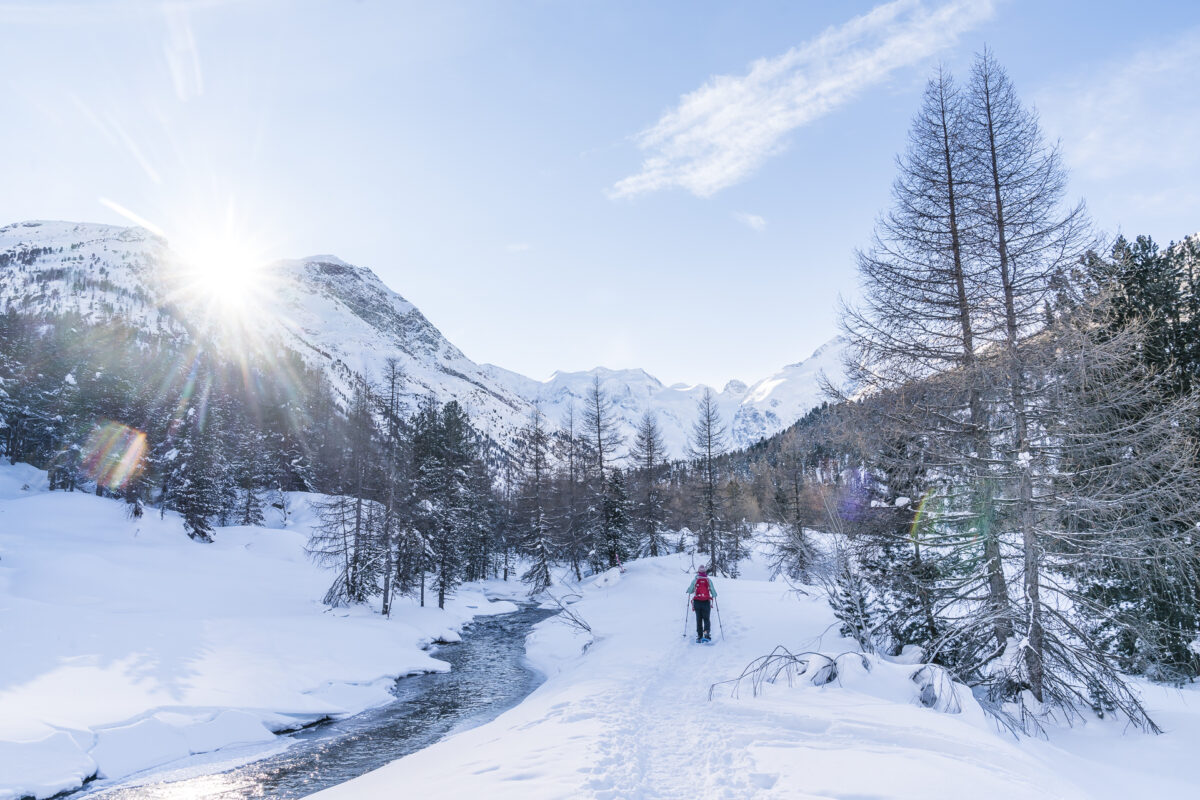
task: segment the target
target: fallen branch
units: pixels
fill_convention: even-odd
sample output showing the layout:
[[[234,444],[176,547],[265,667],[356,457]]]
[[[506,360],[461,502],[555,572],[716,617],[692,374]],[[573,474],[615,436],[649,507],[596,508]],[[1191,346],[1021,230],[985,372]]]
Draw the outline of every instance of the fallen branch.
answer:
[[[839,661],[846,656],[856,656],[865,670],[871,670],[870,661],[860,652],[844,652],[832,658],[822,653],[812,652],[793,653],[780,644],[772,652],[749,663],[739,677],[711,684],[709,692],[710,701],[719,686],[732,686],[730,695],[736,698],[743,683],[749,680],[754,697],[762,692],[764,684],[775,684],[781,675],[785,677],[789,686],[793,685],[798,677],[811,674],[809,681],[814,685],[821,686],[839,679]]]
[[[566,624],[576,629],[592,634],[592,627],[578,613],[573,611],[565,601],[570,598],[581,599],[581,595],[574,593],[561,596],[556,596],[547,591],[546,595],[558,609],[558,617]]]

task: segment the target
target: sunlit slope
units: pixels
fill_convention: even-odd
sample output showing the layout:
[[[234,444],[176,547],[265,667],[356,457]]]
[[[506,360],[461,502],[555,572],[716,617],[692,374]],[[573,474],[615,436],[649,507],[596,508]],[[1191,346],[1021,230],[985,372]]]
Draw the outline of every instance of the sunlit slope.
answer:
[[[232,359],[251,349],[268,355],[281,346],[300,354],[310,365],[327,371],[336,389],[347,396],[357,377],[382,380],[389,359],[395,359],[401,373],[401,392],[411,406],[424,396],[458,400],[484,430],[501,441],[525,420],[529,404],[501,387],[490,386],[481,369],[447,341],[410,302],[386,288],[371,271],[349,265],[329,255],[267,264],[255,283],[235,287],[228,297],[194,275],[198,267],[177,257],[162,239],[138,228],[46,222],[11,225],[0,230],[0,306],[19,312],[40,315],[78,314],[85,323],[120,318],[144,331],[213,346]]]
[[[329,254],[276,262],[256,268],[224,261],[236,255],[218,250],[198,256],[175,253],[165,240],[143,229],[67,222],[24,222],[0,228],[0,309],[40,316],[76,315],[84,325],[118,318],[151,335],[213,347],[234,358],[253,350],[268,355],[282,347],[298,353],[310,366],[325,370],[341,394],[347,395],[359,376],[380,383],[389,372],[390,358],[399,366],[401,396],[410,407],[430,394],[440,401],[459,400],[480,428],[503,445],[526,420],[535,402],[556,426],[572,403],[581,408],[595,377],[611,399],[627,445],[646,410],[657,414],[670,456],[683,457],[703,385],[665,385],[641,369],[560,372],[541,382],[495,366],[477,364],[444,337],[414,305],[388,287],[369,269],[353,266]],[[842,340],[835,339],[808,358],[751,385],[731,380],[716,396],[732,447],[744,447],[785,428],[823,400],[819,379],[825,374],[837,381],[841,373]]]

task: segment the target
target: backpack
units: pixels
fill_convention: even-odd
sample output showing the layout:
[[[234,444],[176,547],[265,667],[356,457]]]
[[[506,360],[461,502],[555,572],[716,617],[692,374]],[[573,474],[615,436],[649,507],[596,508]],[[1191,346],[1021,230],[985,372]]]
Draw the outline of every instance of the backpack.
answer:
[[[711,600],[709,585],[709,579],[706,577],[698,577],[696,581],[694,599],[704,601]]]

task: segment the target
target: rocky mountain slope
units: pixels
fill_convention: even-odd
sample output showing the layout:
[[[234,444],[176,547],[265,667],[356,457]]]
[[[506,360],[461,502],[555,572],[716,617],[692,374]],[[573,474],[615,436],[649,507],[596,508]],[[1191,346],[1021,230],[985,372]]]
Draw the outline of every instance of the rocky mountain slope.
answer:
[[[553,425],[559,423],[573,402],[581,404],[595,376],[613,400],[628,444],[643,412],[657,413],[671,456],[683,456],[702,386],[666,386],[643,370],[598,368],[586,372],[556,373],[547,381],[537,381],[493,365],[477,365],[443,336],[414,305],[386,286],[373,272],[326,255],[276,262],[263,269],[271,289],[247,300],[248,307],[236,327],[214,323],[201,300],[186,289],[186,266],[164,240],[140,228],[64,222],[24,222],[0,228],[0,310],[34,314],[74,313],[91,322],[119,316],[152,333],[185,339],[202,338],[234,354],[249,341],[266,348],[282,346],[299,353],[309,364],[326,370],[343,392],[357,374],[378,380],[391,358],[404,371],[403,395],[410,406],[426,395],[459,400],[479,427],[502,444],[527,421],[533,403],[537,402]],[[822,400],[820,375],[840,378],[842,342],[835,338],[807,358],[751,385],[732,380],[716,395],[732,446],[743,447],[785,428]]]

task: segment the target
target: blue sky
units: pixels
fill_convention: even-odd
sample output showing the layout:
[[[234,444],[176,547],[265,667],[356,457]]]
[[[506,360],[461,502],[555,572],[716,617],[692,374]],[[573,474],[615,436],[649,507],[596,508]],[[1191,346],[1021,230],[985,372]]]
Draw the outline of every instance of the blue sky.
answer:
[[[373,269],[472,357],[541,378],[556,370],[641,366],[668,383],[755,380],[804,357],[835,333],[836,297],[855,293],[854,248],[866,245],[875,217],[887,204],[895,163],[926,78],[939,60],[963,78],[976,50],[992,46],[1052,138],[1060,138],[1072,171],[1071,194],[1085,198],[1100,229],[1171,240],[1200,230],[1200,4],[1192,0],[1124,2],[1036,2],[1032,0],[900,0],[896,3],[527,1],[353,2],[0,2],[0,152],[5,153],[0,223],[38,218],[124,223],[127,210],[182,240],[232,236],[271,258],[328,252]]]

